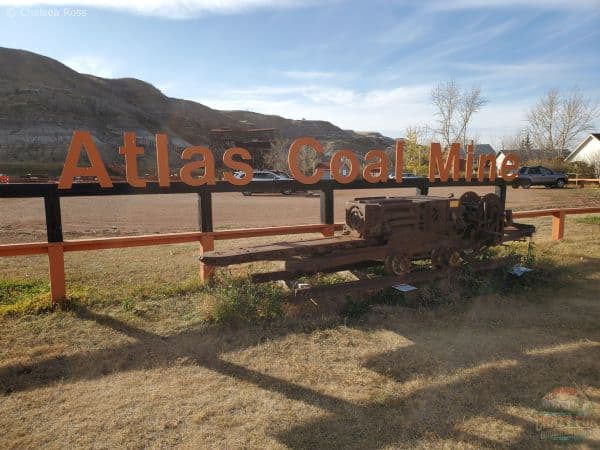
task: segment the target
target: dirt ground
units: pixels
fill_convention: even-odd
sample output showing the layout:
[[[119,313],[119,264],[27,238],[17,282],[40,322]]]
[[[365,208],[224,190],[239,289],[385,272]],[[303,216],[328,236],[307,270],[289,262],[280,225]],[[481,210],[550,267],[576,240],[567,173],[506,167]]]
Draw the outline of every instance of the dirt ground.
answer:
[[[197,197],[193,194],[175,195],[146,195],[114,197],[64,198],[61,202],[65,238],[106,236],[172,232],[197,230]],[[245,197],[240,193],[214,194],[213,208],[215,228],[241,228],[316,223],[320,222],[319,209],[319,197],[307,197],[304,193],[291,196],[261,194]],[[0,242],[24,242],[45,240],[44,209],[42,199],[0,199]],[[554,207],[586,206],[592,204],[600,204],[600,189],[558,189],[532,188],[528,190],[508,188],[507,207],[517,210],[540,209]],[[337,191],[335,195],[335,221],[344,222],[345,201],[361,196],[394,195],[414,195],[414,189],[404,189],[345,191]],[[466,188],[432,188],[429,195],[447,196],[451,194],[459,196]],[[480,194],[491,192],[493,188],[473,188]]]
[[[202,320],[207,299],[202,290],[182,285],[197,278],[198,246],[189,244],[66,254],[67,288],[82,300],[67,310],[0,317],[0,448],[212,448],[494,449],[499,448],[540,449],[555,447],[555,443],[543,437],[544,424],[556,417],[573,418],[576,438],[559,447],[589,449],[600,446],[600,225],[581,223],[569,216],[563,242],[549,241],[550,220],[533,219],[537,227],[535,271],[521,280],[518,289],[486,292],[474,298],[416,308],[403,303],[381,304],[355,319],[330,311],[325,300],[302,303],[301,315],[255,325],[214,325]],[[68,199],[63,204],[67,236],[195,230],[196,200],[192,195],[162,197],[146,196],[118,200],[118,206],[109,199]],[[318,222],[319,198],[271,196],[244,197],[230,193],[215,200],[215,224],[231,227]],[[23,200],[1,200],[1,241],[43,239],[42,210]],[[519,210],[600,203],[600,190],[528,190],[509,190],[509,206]],[[47,279],[47,261],[44,256],[0,258],[0,281]],[[337,221],[345,199],[355,196],[345,191],[336,195]],[[328,299],[342,305],[346,298]],[[450,287],[440,297],[452,295]]]

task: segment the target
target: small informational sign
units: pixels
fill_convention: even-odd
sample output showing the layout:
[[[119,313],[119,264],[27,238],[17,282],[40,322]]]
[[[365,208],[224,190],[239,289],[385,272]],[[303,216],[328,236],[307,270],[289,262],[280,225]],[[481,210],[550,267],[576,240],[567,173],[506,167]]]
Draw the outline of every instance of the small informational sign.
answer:
[[[401,292],[410,292],[418,289],[417,288],[417,287],[407,284],[398,284],[391,286],[395,289]]]
[[[519,265],[514,265],[508,272],[518,277],[520,277],[524,274],[532,271],[532,269]]]

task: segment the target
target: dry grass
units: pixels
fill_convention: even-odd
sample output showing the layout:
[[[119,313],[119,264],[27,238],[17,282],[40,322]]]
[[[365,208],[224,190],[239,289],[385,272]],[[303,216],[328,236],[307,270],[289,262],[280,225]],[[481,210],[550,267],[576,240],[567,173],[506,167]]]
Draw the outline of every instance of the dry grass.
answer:
[[[294,319],[283,317],[267,324],[210,325],[203,320],[212,295],[196,284],[197,249],[185,245],[67,254],[68,285],[75,298],[71,308],[48,313],[11,315],[0,319],[0,448],[129,447],[236,448],[547,448],[535,425],[548,408],[543,398],[557,386],[574,387],[596,405],[591,420],[595,427],[574,446],[589,448],[599,445],[600,343],[598,293],[600,289],[600,246],[596,225],[582,224],[569,217],[565,241],[549,242],[549,220],[538,220],[536,271],[502,290],[426,308],[407,307],[400,304],[377,305],[357,319],[348,320],[324,302],[301,304]],[[27,286],[39,287],[35,280],[45,280],[46,262],[43,257],[0,259],[0,273],[4,279],[31,280]]]

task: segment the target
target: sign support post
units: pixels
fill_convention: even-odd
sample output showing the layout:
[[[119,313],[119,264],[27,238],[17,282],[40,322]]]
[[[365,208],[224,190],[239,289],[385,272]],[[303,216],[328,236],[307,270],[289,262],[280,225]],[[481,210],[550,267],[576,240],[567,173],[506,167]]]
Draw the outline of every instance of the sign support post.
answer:
[[[212,194],[211,192],[202,192],[198,194],[198,219],[200,231],[207,233],[213,232]],[[200,281],[203,284],[208,282],[214,273],[214,267],[205,264],[201,262],[199,275]],[[205,252],[214,250],[214,237],[211,235],[207,235],[200,238],[200,253],[202,256]]]
[[[49,274],[51,291],[51,299],[53,303],[59,303],[65,300],[66,294],[65,272],[63,244],[63,239],[60,204],[60,198],[56,193],[44,196],[45,211],[48,245]]]

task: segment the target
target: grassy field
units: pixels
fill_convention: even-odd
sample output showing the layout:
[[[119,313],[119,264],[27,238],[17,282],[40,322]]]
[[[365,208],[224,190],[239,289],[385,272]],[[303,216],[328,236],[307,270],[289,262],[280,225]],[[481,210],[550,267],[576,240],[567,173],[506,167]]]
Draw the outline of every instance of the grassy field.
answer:
[[[219,287],[201,287],[197,282],[197,249],[192,244],[66,254],[67,282],[72,301],[64,308],[48,310],[47,263],[44,257],[0,258],[0,396],[0,448],[130,447],[239,448],[548,448],[552,443],[541,438],[540,422],[550,414],[571,413],[584,418],[579,440],[567,445],[589,449],[600,445],[600,306],[600,223],[594,217],[568,217],[564,241],[551,242],[549,219],[532,220],[538,227],[532,272],[519,279],[490,275],[420,285],[415,294],[316,299],[301,303],[279,301],[285,296],[277,285],[257,289],[226,277]],[[560,387],[573,388],[579,403],[557,400],[553,393]],[[251,319],[248,323],[230,312],[242,310]],[[515,249],[526,254],[525,244],[518,244]]]

